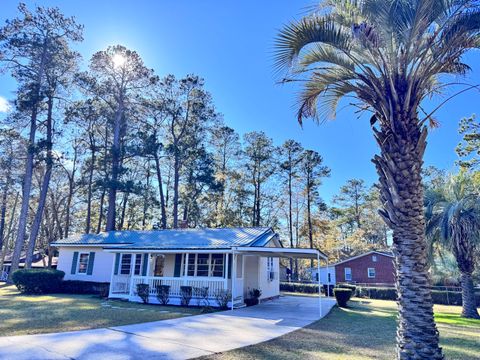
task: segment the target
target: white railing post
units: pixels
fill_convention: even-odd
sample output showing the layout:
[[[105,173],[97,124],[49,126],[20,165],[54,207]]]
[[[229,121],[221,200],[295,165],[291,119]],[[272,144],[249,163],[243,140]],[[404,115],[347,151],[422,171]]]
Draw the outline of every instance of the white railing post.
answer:
[[[185,286],[187,286],[188,267],[189,257],[189,253],[186,253],[185,258],[184,268],[184,272],[183,277],[184,275],[183,284]]]
[[[232,293],[232,300],[231,309],[233,312],[234,308],[235,290],[236,276],[236,257],[234,249],[232,252],[232,269],[231,273]]]
[[[109,289],[109,298],[112,294],[112,291],[114,287],[113,285],[115,269],[115,265],[117,253],[113,253],[112,269],[111,274],[111,279]]]
[[[227,290],[228,288],[228,273],[229,257],[227,252],[225,255],[224,253],[225,258],[224,265],[224,290]]]

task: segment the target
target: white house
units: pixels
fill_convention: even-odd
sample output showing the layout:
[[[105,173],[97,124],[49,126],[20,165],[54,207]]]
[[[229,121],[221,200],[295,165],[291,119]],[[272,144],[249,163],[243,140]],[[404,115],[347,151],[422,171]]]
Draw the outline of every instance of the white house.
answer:
[[[221,229],[193,229],[146,231],[115,231],[97,234],[76,235],[53,243],[59,250],[58,269],[65,272],[65,280],[74,280],[110,283],[109,297],[140,301],[136,292],[137,284],[142,283],[149,284],[151,303],[157,302],[155,294],[158,285],[170,285],[170,304],[180,304],[180,286],[208,287],[208,298],[214,301],[216,293],[226,290],[233,295],[229,306],[241,305],[251,289],[260,289],[262,293],[261,300],[279,296],[279,257],[297,257],[318,259],[326,259],[325,255],[316,250],[306,249],[289,249],[283,248],[276,233],[271,228],[223,228]]]

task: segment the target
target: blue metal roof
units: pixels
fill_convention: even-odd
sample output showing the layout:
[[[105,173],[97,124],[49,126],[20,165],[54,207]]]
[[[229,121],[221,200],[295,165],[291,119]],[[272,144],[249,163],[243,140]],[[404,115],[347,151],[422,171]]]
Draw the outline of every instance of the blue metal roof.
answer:
[[[100,246],[104,245],[105,248],[140,249],[162,249],[166,250],[183,249],[228,249],[239,246],[264,246],[273,238],[277,235],[271,228],[259,227],[257,228],[240,228],[196,229],[137,231],[114,231],[95,234],[89,234],[73,235],[65,239],[61,239],[51,244],[54,246],[60,246],[65,245],[72,246],[76,245],[81,246],[95,245]]]

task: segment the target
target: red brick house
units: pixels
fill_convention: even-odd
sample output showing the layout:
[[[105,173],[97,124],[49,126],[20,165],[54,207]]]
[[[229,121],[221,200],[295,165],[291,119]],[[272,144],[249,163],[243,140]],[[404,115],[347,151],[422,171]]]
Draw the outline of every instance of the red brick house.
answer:
[[[393,285],[395,282],[394,258],[393,254],[387,252],[371,251],[370,252],[350,258],[335,264],[335,273],[336,283],[343,283],[341,282],[352,283],[381,284],[389,284]]]

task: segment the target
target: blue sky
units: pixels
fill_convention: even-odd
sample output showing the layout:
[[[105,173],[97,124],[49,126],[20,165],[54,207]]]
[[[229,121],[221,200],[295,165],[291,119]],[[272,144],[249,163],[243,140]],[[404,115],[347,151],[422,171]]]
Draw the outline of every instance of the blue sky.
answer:
[[[295,89],[290,86],[276,86],[272,68],[273,41],[279,29],[293,19],[300,17],[308,6],[316,3],[310,0],[231,1],[225,0],[148,0],[84,0],[80,1],[44,0],[40,1],[24,1],[30,6],[37,4],[48,6],[58,6],[67,15],[74,15],[80,23],[85,24],[85,41],[77,46],[84,58],[84,67],[94,52],[115,44],[122,44],[138,52],[149,67],[154,68],[159,75],[174,74],[179,77],[189,73],[195,73],[205,78],[207,88],[212,94],[218,110],[223,113],[226,123],[242,134],[249,131],[265,131],[279,145],[290,137],[302,143],[304,147],[318,151],[332,170],[331,178],[325,180],[320,194],[328,202],[348,178],[363,178],[369,185],[377,179],[374,168],[370,160],[377,151],[366,115],[359,119],[352,109],[344,109],[339,112],[336,120],[318,126],[307,120],[302,130],[296,121],[294,107]],[[425,158],[425,164],[451,170],[456,159],[454,149],[460,139],[457,130],[459,119],[479,112],[480,93],[472,91],[457,97],[436,114],[442,126],[430,132],[429,143]],[[480,84],[480,57],[477,53],[469,55],[467,61],[474,71],[465,79],[452,79]],[[15,0],[3,0],[0,22],[15,16],[17,4]],[[0,97],[11,98],[15,83],[4,76],[0,78]],[[454,93],[454,88],[444,97],[425,104],[426,109],[431,109],[444,98]]]

